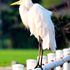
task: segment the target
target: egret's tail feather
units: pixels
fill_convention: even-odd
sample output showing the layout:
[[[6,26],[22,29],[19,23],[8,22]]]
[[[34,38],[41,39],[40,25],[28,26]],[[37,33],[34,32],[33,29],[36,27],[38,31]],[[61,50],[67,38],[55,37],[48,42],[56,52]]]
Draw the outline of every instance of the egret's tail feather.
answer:
[[[51,49],[54,53],[56,50],[56,43],[54,38],[53,41],[48,38],[50,37],[47,37],[43,39],[42,47],[44,49],[42,50],[49,49],[47,50]]]
[[[46,39],[45,37],[43,40],[42,46],[43,50],[51,48],[49,46],[49,38]]]

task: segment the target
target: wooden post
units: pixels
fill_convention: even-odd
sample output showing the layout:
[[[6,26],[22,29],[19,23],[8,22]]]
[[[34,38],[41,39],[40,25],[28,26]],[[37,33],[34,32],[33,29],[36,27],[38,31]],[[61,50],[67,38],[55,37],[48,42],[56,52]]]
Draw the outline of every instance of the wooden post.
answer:
[[[43,56],[42,59],[42,65],[44,65],[48,63],[48,57],[47,56]],[[37,60],[38,62],[39,57],[38,55]]]
[[[70,60],[69,62],[69,70],[70,68]],[[70,48],[69,49],[70,51]],[[69,53],[69,55],[70,55],[70,54]]]
[[[55,53],[49,53],[48,56],[48,63],[50,63],[56,60],[56,59],[55,55],[56,57]],[[55,70],[55,68],[50,69],[53,70]]]
[[[48,63],[55,61],[56,57],[54,56],[56,56],[55,53],[49,53],[48,56]]]
[[[37,64],[37,60],[32,59],[28,59],[26,62],[26,64],[27,70],[34,70],[34,69]]]
[[[13,64],[12,66],[12,70],[24,70],[24,65],[20,64]]]
[[[63,51],[61,50],[57,50],[56,53],[56,60],[64,59],[63,58]],[[56,70],[62,70],[63,69],[63,65],[56,67]]]
[[[64,56],[70,55],[70,49],[68,48],[64,49],[63,50]]]
[[[70,62],[68,61],[69,62],[65,62],[63,66],[63,70],[70,70]],[[65,57],[66,56],[70,56],[70,49],[68,48],[69,49],[65,49],[63,50],[64,56]]]
[[[48,63],[48,57],[47,56],[43,56],[42,61],[42,65],[44,65]]]

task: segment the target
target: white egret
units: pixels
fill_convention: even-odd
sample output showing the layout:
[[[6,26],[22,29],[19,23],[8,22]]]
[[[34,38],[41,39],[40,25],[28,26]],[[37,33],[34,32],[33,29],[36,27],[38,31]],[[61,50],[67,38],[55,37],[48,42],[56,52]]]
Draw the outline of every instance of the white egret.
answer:
[[[55,35],[54,25],[51,19],[52,13],[52,12],[46,9],[39,4],[37,3],[34,4],[32,1],[33,0],[22,0],[15,2],[10,5],[21,5],[19,7],[19,11],[21,19],[23,23],[26,27],[27,28],[30,30],[31,34],[32,35],[33,35],[38,39],[39,43],[39,60],[37,66],[39,65],[40,67],[42,63],[42,55],[43,55],[42,51],[43,53],[42,49],[45,50],[46,49],[50,49],[54,51],[56,50],[56,46]]]

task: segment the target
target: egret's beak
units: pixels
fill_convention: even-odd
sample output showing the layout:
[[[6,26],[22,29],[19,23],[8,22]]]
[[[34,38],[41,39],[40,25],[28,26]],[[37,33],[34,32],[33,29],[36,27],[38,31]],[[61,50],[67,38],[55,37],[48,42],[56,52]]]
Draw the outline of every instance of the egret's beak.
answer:
[[[20,1],[16,1],[18,2],[15,2],[9,5],[12,5],[10,6],[16,5],[20,5]]]

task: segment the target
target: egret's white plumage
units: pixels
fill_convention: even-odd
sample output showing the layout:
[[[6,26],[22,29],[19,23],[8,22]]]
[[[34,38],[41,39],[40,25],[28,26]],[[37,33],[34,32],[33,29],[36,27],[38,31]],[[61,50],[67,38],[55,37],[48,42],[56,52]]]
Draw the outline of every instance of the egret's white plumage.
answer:
[[[50,47],[51,50],[55,50],[56,48],[55,34],[54,25],[51,19],[52,13],[52,12],[44,8],[39,4],[33,4],[31,0],[20,0],[20,4],[19,11],[21,19],[23,23],[26,27],[27,28],[30,30],[32,36],[33,34],[39,41],[39,35],[41,37],[43,41],[42,46],[43,49],[49,49]]]

